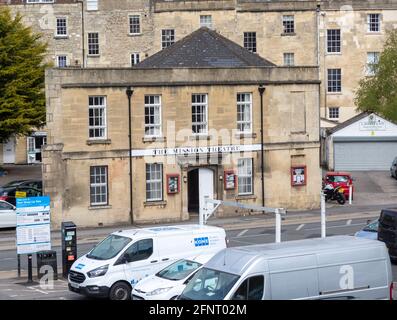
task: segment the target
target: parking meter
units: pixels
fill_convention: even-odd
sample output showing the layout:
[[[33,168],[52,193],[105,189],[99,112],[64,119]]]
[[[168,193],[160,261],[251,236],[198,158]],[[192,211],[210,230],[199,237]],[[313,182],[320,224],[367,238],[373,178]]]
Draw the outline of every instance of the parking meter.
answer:
[[[67,222],[62,222],[61,226],[62,236],[62,257],[63,277],[67,277],[70,269],[73,264],[77,259],[77,237],[76,226],[73,222],[69,221]]]

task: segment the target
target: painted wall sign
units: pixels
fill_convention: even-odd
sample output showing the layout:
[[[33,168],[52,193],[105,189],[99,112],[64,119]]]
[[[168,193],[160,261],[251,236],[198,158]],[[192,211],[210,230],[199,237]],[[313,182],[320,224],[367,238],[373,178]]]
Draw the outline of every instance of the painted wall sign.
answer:
[[[299,186],[306,185],[306,166],[293,166],[295,167],[291,167],[291,185],[294,186]]]
[[[201,154],[224,153],[231,153],[248,151],[257,151],[261,149],[261,144],[255,144],[253,145],[225,145],[221,146],[187,147],[167,148],[147,149],[136,149],[131,151],[132,157],[147,156],[171,156],[180,155]]]
[[[47,195],[42,197],[36,197],[20,198],[16,199],[16,207],[17,225],[16,229],[17,247],[17,254],[30,254],[45,250],[51,250],[50,216],[50,199]]]
[[[375,115],[371,114],[363,121],[359,122],[359,130],[364,131],[381,131],[386,130],[386,125],[385,121]]]

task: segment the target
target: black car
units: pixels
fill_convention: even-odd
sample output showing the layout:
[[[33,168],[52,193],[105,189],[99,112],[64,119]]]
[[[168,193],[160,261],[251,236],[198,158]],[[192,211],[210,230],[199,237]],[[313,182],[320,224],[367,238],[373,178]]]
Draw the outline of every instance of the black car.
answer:
[[[26,187],[42,190],[42,182],[41,180],[29,179],[25,179],[23,180],[17,180],[11,181],[0,187],[0,192],[4,189],[6,189],[14,187]]]
[[[380,216],[379,220],[378,235],[378,240],[384,242],[388,248],[389,252],[390,258],[393,262],[397,262],[397,209],[383,209]]]
[[[42,196],[42,190],[30,187],[26,187],[22,186],[23,187],[16,186],[18,187],[10,187],[0,190],[0,200],[3,200],[8,202],[15,206],[16,206],[16,198],[21,197],[31,197]],[[21,194],[18,195],[17,192]]]

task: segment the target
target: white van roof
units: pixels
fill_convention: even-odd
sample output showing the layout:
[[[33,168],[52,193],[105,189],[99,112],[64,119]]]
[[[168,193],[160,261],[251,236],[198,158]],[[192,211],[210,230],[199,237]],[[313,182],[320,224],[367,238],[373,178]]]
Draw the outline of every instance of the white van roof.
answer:
[[[112,233],[112,234],[132,238],[138,238],[148,236],[162,235],[161,236],[172,234],[180,234],[189,233],[193,231],[196,233],[203,232],[208,232],[222,230],[224,229],[218,227],[205,225],[191,224],[181,225],[163,226],[143,228],[137,228],[124,230],[120,230]]]
[[[362,248],[384,247],[384,243],[376,240],[350,236],[331,236],[324,238],[318,238],[290,241],[275,243],[228,248],[221,251],[210,260],[205,266],[211,269],[220,270],[234,274],[242,274],[251,263],[259,259],[263,259],[268,260],[276,258],[297,256],[336,251],[341,251]]]

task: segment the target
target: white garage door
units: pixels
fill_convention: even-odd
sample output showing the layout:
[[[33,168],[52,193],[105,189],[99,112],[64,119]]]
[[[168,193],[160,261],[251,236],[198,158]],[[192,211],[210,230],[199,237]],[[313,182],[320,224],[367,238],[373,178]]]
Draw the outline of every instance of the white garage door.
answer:
[[[334,155],[335,171],[352,171],[357,170],[361,171],[370,170],[389,170],[392,162],[397,155],[397,142],[391,141],[378,141],[374,142],[334,142]]]

